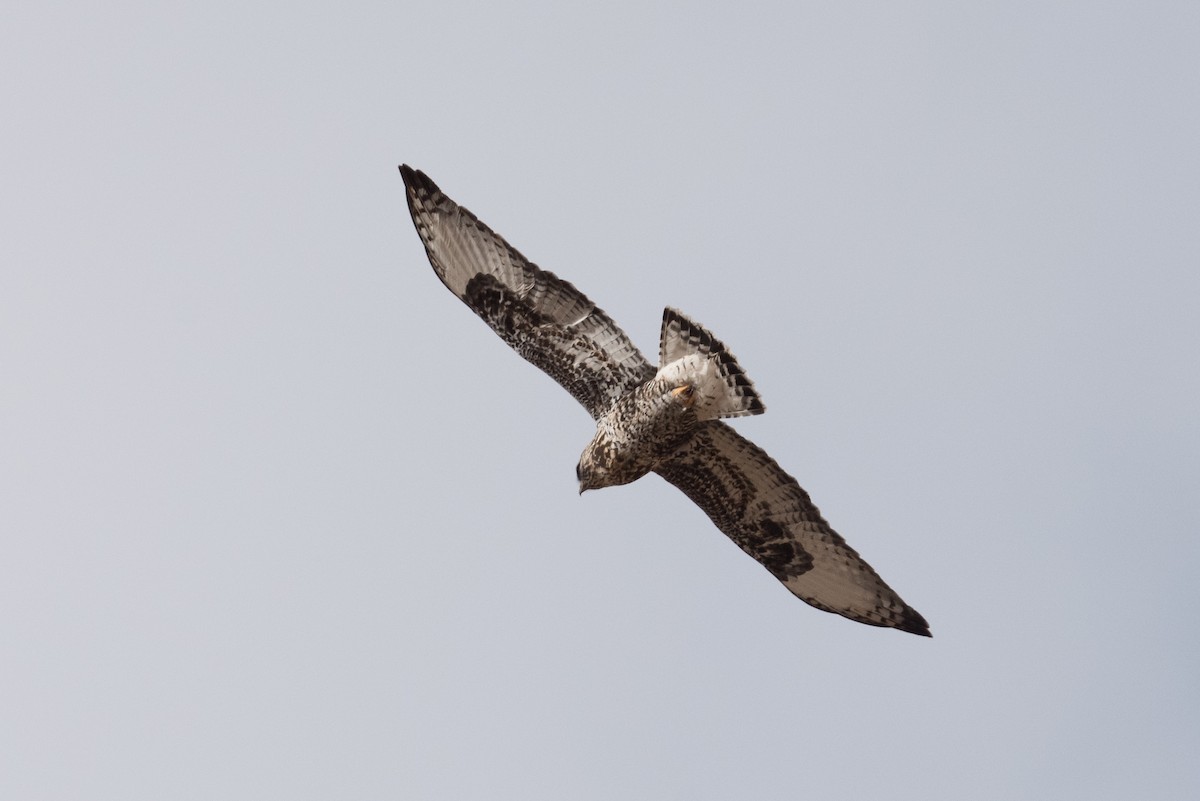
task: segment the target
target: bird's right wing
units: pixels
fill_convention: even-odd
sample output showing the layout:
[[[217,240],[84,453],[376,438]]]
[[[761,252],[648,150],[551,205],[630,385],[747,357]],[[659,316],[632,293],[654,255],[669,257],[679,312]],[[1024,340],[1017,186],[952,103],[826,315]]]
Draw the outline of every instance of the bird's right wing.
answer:
[[[860,556],[824,520],[806,492],[770,456],[720,421],[709,421],[656,471],[701,507],[722,532],[765,567],[794,594],[814,607],[870,625],[888,627],[931,637],[926,620],[898,596]]]
[[[466,209],[449,199],[424,173],[404,165],[399,168],[406,186],[409,210],[437,277],[520,355],[547,373],[568,391],[596,418],[604,414],[616,399],[655,375],[655,369],[624,333],[603,311],[571,284],[535,266]]]

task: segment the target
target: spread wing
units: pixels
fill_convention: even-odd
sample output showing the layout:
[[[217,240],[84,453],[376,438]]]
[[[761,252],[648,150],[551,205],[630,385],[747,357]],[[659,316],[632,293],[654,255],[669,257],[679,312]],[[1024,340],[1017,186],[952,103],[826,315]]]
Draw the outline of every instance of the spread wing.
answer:
[[[793,593],[814,607],[871,625],[896,628],[919,635],[931,636],[925,618],[906,604],[850,546],[827,524],[804,490],[770,456],[720,421],[710,421],[656,471],[698,504],[720,529],[747,553],[760,562]]]
[[[571,284],[535,266],[466,209],[449,199],[425,174],[404,165],[399,168],[406,186],[409,210],[437,277],[517,352],[561,384],[596,418],[602,416],[616,399],[655,375],[655,369],[624,333],[603,311]]]

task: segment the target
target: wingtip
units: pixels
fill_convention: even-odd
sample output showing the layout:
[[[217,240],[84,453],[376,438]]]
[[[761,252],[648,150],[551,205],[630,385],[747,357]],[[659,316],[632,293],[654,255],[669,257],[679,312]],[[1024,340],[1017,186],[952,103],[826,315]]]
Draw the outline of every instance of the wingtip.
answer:
[[[905,614],[902,620],[895,625],[895,628],[905,632],[921,636],[932,638],[932,634],[929,625],[924,618],[920,614],[910,607],[905,610]]]
[[[415,192],[420,191],[430,195],[439,192],[437,185],[424,173],[420,170],[413,168],[407,164],[400,164],[399,169],[407,189],[411,192]]]

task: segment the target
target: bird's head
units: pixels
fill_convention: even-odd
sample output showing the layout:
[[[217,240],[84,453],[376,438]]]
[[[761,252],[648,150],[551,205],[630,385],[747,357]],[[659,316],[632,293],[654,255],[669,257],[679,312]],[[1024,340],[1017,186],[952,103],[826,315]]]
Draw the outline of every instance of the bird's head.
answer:
[[[576,468],[576,473],[578,484],[580,494],[589,489],[598,487],[593,481],[593,474],[590,465],[586,464],[582,457]]]
[[[594,448],[590,445],[582,454],[576,468],[576,473],[580,494],[587,490],[602,488],[610,485],[607,467],[595,458]]]
[[[633,478],[622,478],[620,453],[604,430],[599,430],[583,452],[577,465],[576,472],[580,494],[587,490],[627,483]]]

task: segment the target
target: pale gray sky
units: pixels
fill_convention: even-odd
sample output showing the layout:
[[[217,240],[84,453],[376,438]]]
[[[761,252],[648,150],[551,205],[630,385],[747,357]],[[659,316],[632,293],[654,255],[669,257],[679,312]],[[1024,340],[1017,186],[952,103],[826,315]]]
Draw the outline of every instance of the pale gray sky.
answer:
[[[0,797],[16,799],[1015,799],[1182,799],[1200,796],[1200,625],[1196,624],[1200,463],[1200,6],[1194,3],[555,3],[9,3],[0,14],[0,739]],[[581,287],[652,353],[664,304],[685,310],[727,342],[760,390],[769,413],[735,423],[798,477],[833,524],[932,625],[933,641],[859,625],[806,607],[739,551],[675,490],[656,478],[578,498],[573,469],[592,423],[566,393],[514,355],[436,281],[407,216],[397,163],[417,165],[530,257]]]

